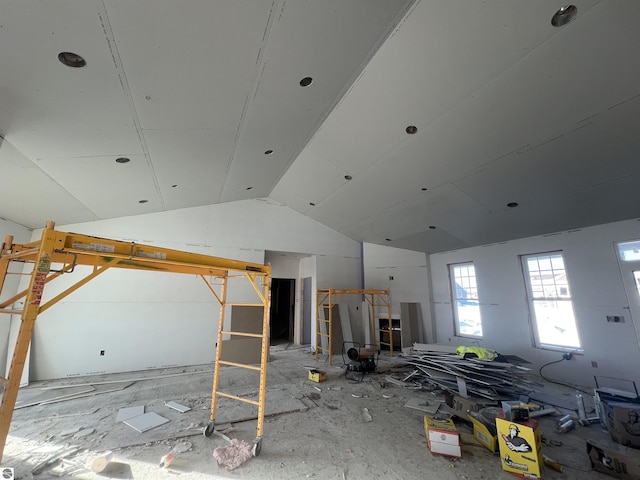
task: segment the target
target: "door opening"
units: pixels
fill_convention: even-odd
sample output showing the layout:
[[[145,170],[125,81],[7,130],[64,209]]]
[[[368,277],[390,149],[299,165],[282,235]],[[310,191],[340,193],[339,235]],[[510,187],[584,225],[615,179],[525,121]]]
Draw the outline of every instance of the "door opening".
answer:
[[[270,345],[278,345],[284,343],[292,343],[294,338],[294,313],[295,283],[295,279],[279,279],[273,278],[271,287],[270,326]]]

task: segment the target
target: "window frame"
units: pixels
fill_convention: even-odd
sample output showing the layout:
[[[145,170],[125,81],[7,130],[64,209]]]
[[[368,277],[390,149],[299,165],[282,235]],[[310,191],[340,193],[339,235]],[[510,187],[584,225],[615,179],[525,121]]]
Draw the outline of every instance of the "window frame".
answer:
[[[484,331],[482,323],[482,313],[480,308],[479,291],[475,266],[474,261],[465,261],[453,263],[447,265],[449,277],[449,286],[451,302],[452,313],[454,332],[454,336],[478,339],[483,339]],[[469,266],[473,267],[473,274],[475,294],[475,298],[473,299],[477,304],[477,308],[480,326],[480,334],[476,335],[468,333],[463,333],[460,323],[460,315],[458,307],[458,301],[468,298],[466,297],[458,297],[457,294],[458,287],[455,274],[454,269],[462,266]]]
[[[539,349],[563,352],[571,352],[579,354],[584,353],[583,345],[580,336],[573,303],[573,296],[563,250],[551,250],[553,251],[540,252],[520,255],[520,264],[522,269],[528,312],[529,323],[531,331],[533,347]],[[579,346],[560,345],[547,343],[541,341],[539,330],[538,321],[536,317],[536,302],[545,302],[556,301],[568,302],[571,310],[577,338]],[[562,298],[565,296],[547,296],[540,298],[536,298],[531,280],[531,273],[528,266],[528,259],[532,258],[549,257],[559,254],[562,260],[563,271],[566,279],[566,287],[559,286],[555,279],[553,283],[555,291],[566,289],[567,293],[567,298]],[[542,281],[540,287],[544,287]]]

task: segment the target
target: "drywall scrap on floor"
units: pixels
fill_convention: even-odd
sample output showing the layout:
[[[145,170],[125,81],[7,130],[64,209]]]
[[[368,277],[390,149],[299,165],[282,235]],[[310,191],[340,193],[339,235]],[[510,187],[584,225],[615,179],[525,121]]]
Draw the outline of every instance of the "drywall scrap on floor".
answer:
[[[133,384],[135,382],[119,382],[104,385],[99,383],[95,386],[88,384],[77,386],[53,387],[48,387],[38,394],[33,395],[30,391],[22,390],[19,394],[18,400],[16,403],[15,410],[31,406],[40,405],[46,405],[80,398],[90,396],[122,390]]]
[[[82,386],[61,390],[47,390],[24,400],[19,397],[29,396],[28,395],[24,395],[26,391],[21,391],[15,405],[15,409],[19,409],[27,407],[42,404],[40,403],[51,401],[57,399],[63,399],[72,398],[77,395],[86,393],[93,392],[94,388],[90,386]]]
[[[366,375],[363,383],[350,383],[341,373],[344,366],[327,367],[328,381],[318,384],[308,381],[306,365],[327,366],[315,360],[307,347],[294,350],[281,350],[276,353],[269,370],[266,423],[262,456],[243,465],[239,476],[249,478],[302,478],[309,476],[328,478],[369,478],[373,470],[381,477],[420,478],[420,468],[429,468],[435,478],[472,478],[478,471],[486,478],[501,478],[500,457],[474,441],[471,425],[463,414],[472,401],[457,409],[442,404],[443,392],[424,383],[419,391],[411,390],[413,383],[399,381],[399,387],[384,380],[390,372],[402,379],[415,369],[411,366],[396,366],[405,360],[401,357],[383,357],[380,362],[381,373]],[[70,440],[89,450],[71,459],[88,467],[100,452],[113,451],[115,468],[105,475],[114,478],[154,479],[159,475],[206,475],[218,467],[211,455],[214,448],[225,445],[219,438],[206,438],[201,434],[209,419],[211,396],[211,378],[188,377],[137,383],[129,389],[98,398],[77,399],[77,403],[61,402],[42,409],[24,409],[16,412],[18,420],[5,452],[11,463],[25,472],[63,450]],[[439,404],[438,416],[455,415],[462,445],[462,459],[455,462],[455,471],[449,476],[452,464],[430,454],[424,437],[423,418],[430,413],[409,407],[415,403],[416,407]],[[563,445],[549,443],[542,446],[544,452],[562,463],[583,470],[590,469],[582,438],[601,430],[595,425],[559,435],[554,429],[557,419],[549,416],[539,419],[546,438],[561,441]],[[256,430],[256,407],[229,399],[221,400],[215,420],[216,432],[230,433],[226,428],[228,418],[233,424],[237,438],[252,443]],[[121,409],[144,404],[146,411],[156,412],[170,421],[141,433],[130,426],[113,422]],[[244,370],[229,368],[221,375],[230,393],[255,400],[256,390]],[[157,461],[169,452],[176,456],[171,471],[157,469]],[[165,406],[165,398],[190,407],[190,411],[183,413]],[[66,465],[57,464],[47,474],[69,478]],[[88,432],[95,428],[95,433],[75,441],[70,438],[84,429]],[[552,393],[568,391],[571,399],[573,390],[551,386]],[[363,447],[362,439],[376,436],[380,439]],[[580,478],[596,480],[589,472],[580,471]],[[339,458],[336,468],[327,458]],[[130,462],[132,470],[118,471]],[[317,455],[317,445],[322,445],[322,455]],[[412,441],[408,441],[407,432],[414,432]],[[253,417],[253,421],[241,423],[247,417]],[[286,410],[299,412],[284,416]]]
[[[165,406],[178,411],[182,413],[185,413],[191,410],[191,408],[178,403],[174,401],[168,401],[170,402],[165,402]]]
[[[122,422],[129,419],[145,414],[145,408],[144,404],[139,406],[136,406],[121,408],[118,412],[116,419],[116,423]]]
[[[449,351],[453,347],[418,344],[414,344],[412,354],[401,355],[404,361],[415,368],[413,374],[404,379],[426,383],[458,395],[465,397],[472,395],[497,401],[504,394],[517,395],[531,391],[536,384],[529,375],[529,369],[511,363],[494,361],[484,361],[476,359],[465,359]]]
[[[433,416],[436,414],[442,402],[430,402],[423,398],[412,397],[405,403],[404,407],[413,409],[421,411]]]
[[[166,423],[170,421],[169,419],[165,418],[154,412],[150,412],[127,419],[122,422],[139,432],[143,433]]]

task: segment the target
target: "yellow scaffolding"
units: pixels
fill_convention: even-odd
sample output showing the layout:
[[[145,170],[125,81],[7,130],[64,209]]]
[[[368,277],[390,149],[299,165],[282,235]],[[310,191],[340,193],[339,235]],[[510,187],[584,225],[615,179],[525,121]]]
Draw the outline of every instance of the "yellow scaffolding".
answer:
[[[54,222],[48,222],[40,240],[25,244],[14,244],[12,235],[7,236],[0,250],[0,295],[4,286],[11,262],[32,263],[33,267],[28,288],[0,303],[0,313],[22,316],[20,326],[7,380],[0,379],[4,392],[0,409],[0,462],[5,447],[21,379],[34,326],[37,316],[91,280],[111,268],[118,268],[162,272],[194,274],[202,278],[220,305],[210,421],[203,433],[207,438],[214,432],[218,397],[223,396],[258,406],[257,433],[253,451],[254,456],[259,455],[261,449],[264,421],[269,325],[269,292],[272,267],[259,264],[215,257],[181,251],[54,230]],[[255,291],[259,300],[251,305],[263,307],[262,334],[224,331],[225,306],[246,305],[226,301],[229,278],[246,278]],[[260,372],[258,401],[250,400],[218,391],[220,365],[230,365]],[[223,335],[227,334],[262,338],[260,366],[228,362],[221,360]],[[46,284],[62,275],[71,274],[78,264],[93,267],[92,272],[56,296],[41,304],[44,289]],[[21,311],[7,307],[24,298],[24,307]],[[215,286],[207,277],[221,279]]]
[[[317,359],[321,352],[328,354],[329,363],[331,366],[333,347],[332,343],[333,313],[333,307],[343,295],[362,295],[371,307],[371,331],[373,348],[377,350],[379,345],[388,345],[391,357],[393,353],[390,290],[354,289],[318,289],[316,297],[316,335],[315,358]],[[376,319],[380,317],[377,309],[385,309],[389,320],[386,329],[382,329],[376,323]],[[380,341],[376,338],[386,331],[390,343]],[[327,348],[322,347],[322,339],[326,339]]]

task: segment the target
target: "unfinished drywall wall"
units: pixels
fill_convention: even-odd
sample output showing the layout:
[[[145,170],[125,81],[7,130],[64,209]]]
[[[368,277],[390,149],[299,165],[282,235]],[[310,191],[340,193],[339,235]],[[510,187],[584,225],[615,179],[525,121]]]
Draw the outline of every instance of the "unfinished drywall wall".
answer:
[[[401,313],[400,303],[420,303],[423,325],[423,342],[433,342],[435,331],[432,318],[428,262],[426,253],[364,243],[364,261],[365,289],[389,289],[392,305],[392,317],[399,318]]]
[[[36,322],[33,340],[31,379],[46,379],[102,372],[118,372],[178,365],[202,364],[214,360],[219,308],[215,299],[199,277],[187,275],[115,270],[104,273],[41,315]],[[217,205],[71,225],[57,225],[56,229],[248,261],[263,263],[265,250],[302,252],[340,258],[360,255],[358,243],[284,206],[265,200],[248,200]],[[66,274],[62,279],[46,286],[44,300],[79,279]],[[229,299],[243,301],[245,295],[256,295],[246,281],[245,287],[229,288]],[[331,277],[330,265],[322,268],[325,277]],[[42,232],[36,231],[33,239],[39,239]]]
[[[545,364],[562,358],[560,352],[535,348],[532,341],[527,300],[520,255],[562,250],[569,279],[574,310],[584,355],[574,355],[572,360],[559,362],[544,369],[543,373],[547,377],[589,386],[594,384],[593,375],[615,377],[640,382],[640,374],[636,366],[640,363],[640,351],[616,255],[615,242],[640,238],[640,220],[630,220],[455,251],[430,255],[432,274],[434,305],[438,344],[470,344],[472,340],[454,336],[448,268],[447,264],[470,261],[474,262],[479,292],[484,337],[479,344],[506,354],[516,354],[530,361],[535,370]],[[606,315],[623,316],[630,319],[623,323],[607,322]]]
[[[304,319],[304,312],[305,306],[303,301],[301,300],[299,307],[296,311],[295,343],[306,343],[307,334],[303,336],[303,332],[309,333],[310,345],[315,345],[315,337],[316,299],[316,255],[300,259],[299,269],[301,281],[298,287],[298,298],[302,299],[306,298],[309,304],[305,307],[308,309],[308,319]],[[309,279],[306,283],[309,291],[305,292],[305,278]]]
[[[317,289],[343,288],[344,289],[361,289],[361,270],[360,247],[358,243],[357,250],[353,252],[353,256],[337,256],[319,255],[315,257],[316,277],[312,298],[312,346],[315,347],[316,337],[316,306],[317,302],[316,293]],[[360,299],[358,296],[348,295],[339,301],[353,305],[359,306]]]

